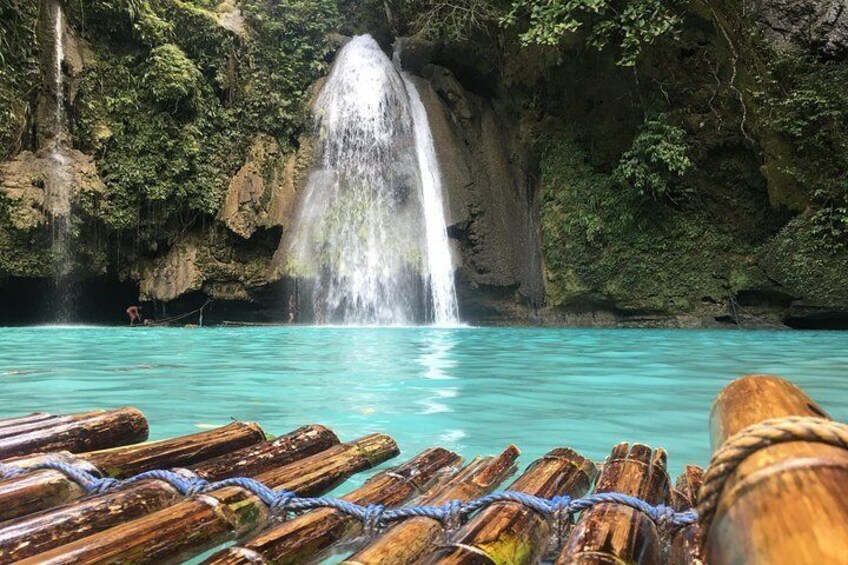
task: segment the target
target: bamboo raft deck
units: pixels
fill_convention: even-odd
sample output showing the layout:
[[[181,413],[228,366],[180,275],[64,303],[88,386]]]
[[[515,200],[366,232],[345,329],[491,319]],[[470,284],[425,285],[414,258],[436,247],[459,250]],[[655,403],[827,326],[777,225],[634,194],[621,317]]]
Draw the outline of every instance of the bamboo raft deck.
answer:
[[[309,424],[271,440],[257,423],[239,422],[182,437],[148,442],[148,422],[139,410],[128,408],[64,415],[38,413],[0,420],[0,488],[0,563],[48,564],[175,563],[213,551],[202,563],[215,565],[313,563],[335,553],[345,565],[437,564],[447,565],[602,564],[848,564],[848,433],[799,388],[775,376],[753,375],[732,382],[717,397],[710,416],[713,459],[706,471],[690,464],[672,484],[667,471],[667,452],[637,443],[615,445],[603,463],[597,463],[562,445],[532,463],[500,495],[493,495],[517,470],[518,448],[509,444],[501,453],[464,462],[459,455],[441,447],[429,448],[395,467],[377,472],[358,488],[319,507],[297,505],[332,490],[353,475],[378,466],[400,454],[397,444],[388,435],[374,434],[343,442],[327,427]],[[405,508],[408,516],[387,522],[384,518]]]

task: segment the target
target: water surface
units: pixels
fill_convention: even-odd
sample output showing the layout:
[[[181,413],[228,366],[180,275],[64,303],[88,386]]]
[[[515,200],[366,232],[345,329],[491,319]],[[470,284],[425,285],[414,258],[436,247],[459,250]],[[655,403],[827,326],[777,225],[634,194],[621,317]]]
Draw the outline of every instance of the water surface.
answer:
[[[795,381],[837,419],[848,420],[848,333],[831,332],[463,328],[459,329],[283,327],[273,328],[95,328],[45,327],[0,329],[0,418],[34,411],[69,412],[128,405],[139,407],[149,418],[152,439],[191,433],[235,419],[259,421],[268,432],[279,434],[309,422],[329,425],[345,440],[379,430],[395,437],[406,457],[436,444],[470,455],[494,453],[512,441],[523,450],[522,466],[553,447],[567,445],[600,460],[617,441],[639,441],[668,449],[673,472],[688,463],[705,464],[709,457],[708,416],[711,401],[724,384],[745,373],[777,373]]]

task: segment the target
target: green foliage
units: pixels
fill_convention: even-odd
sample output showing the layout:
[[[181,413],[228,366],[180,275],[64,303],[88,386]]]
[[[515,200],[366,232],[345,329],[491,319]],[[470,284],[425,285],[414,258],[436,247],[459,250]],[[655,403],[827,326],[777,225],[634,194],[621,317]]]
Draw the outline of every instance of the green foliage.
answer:
[[[413,32],[425,37],[461,41],[465,41],[496,26],[507,8],[507,0],[423,0],[403,0],[400,4],[400,14],[410,22]]]
[[[0,251],[0,273],[26,274],[30,276],[50,276],[52,269],[50,250],[51,246],[47,236],[47,232],[42,230],[19,230],[14,228],[11,216],[15,213],[17,204],[0,194]]]
[[[546,289],[550,302],[554,305],[616,302],[620,306],[636,311],[661,312],[694,312],[703,304],[702,299],[717,301],[726,296],[727,279],[744,264],[743,256],[751,251],[748,244],[719,229],[697,211],[684,213],[650,201],[646,202],[631,192],[618,190],[612,176],[594,170],[587,162],[584,152],[573,141],[548,144],[542,159],[542,191],[541,222],[546,275]]]
[[[632,189],[641,196],[649,196],[655,200],[674,199],[682,190],[678,181],[693,165],[687,155],[687,147],[685,143],[685,131],[668,123],[664,114],[645,121],[634,141],[631,149],[624,154],[613,175],[619,183]]]
[[[760,79],[761,90],[758,94],[763,125],[787,139],[794,157],[783,169],[809,196],[814,208],[810,226],[816,241],[826,249],[845,248],[848,243],[848,99],[845,95],[845,86],[848,82],[848,63],[841,61],[820,61],[812,56],[795,51],[787,50],[773,53],[766,74]]]
[[[809,301],[825,304],[844,304],[848,302],[848,249],[844,248],[823,250],[820,237],[815,228],[817,221],[814,215],[802,215],[786,225],[774,239],[762,248],[758,254],[758,259],[764,270],[772,279],[781,281],[785,291]]]
[[[525,21],[529,21],[529,27],[521,34],[520,39],[525,44],[558,45],[566,35],[583,30],[587,31],[589,44],[599,49],[616,44],[621,52],[619,64],[625,66],[633,66],[643,47],[653,43],[659,38],[676,32],[682,19],[677,10],[680,3],[676,0],[553,0],[542,2],[535,0],[513,0],[511,11],[504,18],[504,24],[510,25]]]
[[[181,107],[191,106],[199,88],[201,77],[200,73],[194,64],[184,53],[180,48],[172,44],[165,44],[152,49],[148,58],[147,69],[143,77],[144,85],[152,95],[154,101],[167,109],[177,110]]]
[[[98,168],[107,188],[105,196],[81,201],[83,212],[148,248],[155,248],[159,241],[170,242],[181,233],[206,221],[217,213],[231,175],[237,170],[252,139],[259,134],[271,134],[285,147],[305,127],[307,88],[325,70],[328,47],[324,37],[336,22],[334,3],[328,1],[284,0],[271,3],[260,0],[247,0],[241,4],[248,26],[242,36],[220,26],[209,2],[174,0],[96,0],[89,11],[73,15],[97,55],[96,64],[87,65],[79,85],[74,116],[75,136],[80,147],[96,155]]]
[[[324,37],[338,23],[338,13],[335,2],[330,0],[288,0],[270,3],[264,0],[246,0],[240,5],[255,35],[251,57],[253,64],[242,69],[245,84],[237,110],[242,126],[252,131],[269,133],[284,142],[297,135],[302,129],[306,115],[305,107],[309,85],[328,69],[327,58],[331,50]]]
[[[39,82],[38,54],[36,36],[36,23],[38,15],[38,3],[30,0],[0,0],[0,160],[19,150],[27,115],[31,110],[32,95]]]

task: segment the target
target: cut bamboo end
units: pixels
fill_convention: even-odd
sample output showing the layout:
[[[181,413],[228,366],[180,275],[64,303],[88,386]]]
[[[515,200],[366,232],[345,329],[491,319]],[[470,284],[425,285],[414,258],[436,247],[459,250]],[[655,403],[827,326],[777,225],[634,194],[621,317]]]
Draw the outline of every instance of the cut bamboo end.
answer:
[[[668,565],[702,565],[706,563],[700,540],[700,526],[696,523],[678,529],[671,534],[668,550]],[[695,506],[697,499],[697,494],[701,487],[703,476],[703,468],[688,464],[681,475],[676,479],[675,486],[672,492],[672,504],[676,511],[687,511]]]
[[[704,532],[706,556],[709,562],[718,565],[742,563],[791,563],[799,565],[816,565],[841,562],[848,553],[848,528],[833,526],[848,524],[848,497],[833,495],[843,491],[848,481],[848,450],[826,444],[806,441],[793,441],[764,447],[746,457],[724,481],[709,531]],[[718,396],[711,412],[711,443],[716,448],[743,429],[766,420],[796,416],[828,419],[827,413],[800,389],[787,381],[771,375],[752,375],[732,382]]]
[[[797,416],[818,417],[830,419],[826,411],[796,385],[775,375],[756,374],[747,376],[734,380],[722,389],[712,404],[710,421],[711,445],[713,452],[727,439],[745,428],[768,419]]]
[[[444,536],[444,526],[440,522],[430,518],[421,517],[406,520],[388,529],[384,534],[344,561],[342,565],[392,565],[400,563],[412,565],[422,562],[426,556],[438,546]],[[423,496],[420,504],[431,505],[439,505],[454,500],[466,502],[489,493],[515,471],[515,463],[520,451],[511,445],[496,457],[479,458],[474,460],[448,481],[435,486]]]
[[[512,502],[499,502],[483,510],[459,531],[454,541],[425,560],[426,563],[466,565],[481,563],[493,565],[523,565],[537,562],[545,551],[550,533],[550,525],[544,516],[525,506]],[[595,478],[596,468],[592,461],[567,448],[558,448],[533,463],[528,468],[508,489],[545,498],[564,495],[579,497],[587,492]]]
[[[557,565],[607,563],[659,564],[662,550],[656,525],[650,517],[636,509],[613,503],[602,503],[585,511],[569,536],[557,560]],[[618,492],[639,498],[653,505],[665,503],[669,489],[666,468],[667,453],[661,449],[653,450],[646,445],[622,443],[614,447],[604,466],[595,489],[596,493]]]

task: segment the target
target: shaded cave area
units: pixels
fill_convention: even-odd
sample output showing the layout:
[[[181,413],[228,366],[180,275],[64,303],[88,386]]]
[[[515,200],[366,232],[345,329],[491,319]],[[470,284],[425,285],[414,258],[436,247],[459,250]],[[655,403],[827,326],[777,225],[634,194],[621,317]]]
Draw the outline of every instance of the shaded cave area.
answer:
[[[286,280],[271,284],[255,293],[252,300],[215,300],[203,291],[189,292],[167,303],[156,301],[139,301],[139,287],[136,281],[122,281],[112,275],[70,282],[62,292],[51,278],[0,277],[0,326],[60,325],[64,324],[85,325],[124,326],[130,324],[126,309],[134,304],[140,307],[142,317],[158,324],[179,326],[192,325],[220,325],[230,323],[236,325],[282,324],[289,320],[286,305],[292,283]]]

